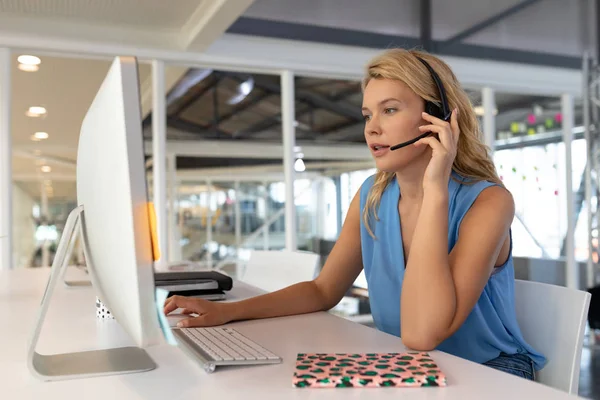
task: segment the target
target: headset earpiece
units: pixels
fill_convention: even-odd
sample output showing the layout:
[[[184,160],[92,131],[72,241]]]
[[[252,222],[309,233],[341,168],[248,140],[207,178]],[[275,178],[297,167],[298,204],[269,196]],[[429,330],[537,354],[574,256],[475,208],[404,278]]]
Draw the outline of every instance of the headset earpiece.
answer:
[[[446,118],[441,108],[434,103],[426,100],[425,105],[425,112],[429,114],[438,118],[442,119]]]

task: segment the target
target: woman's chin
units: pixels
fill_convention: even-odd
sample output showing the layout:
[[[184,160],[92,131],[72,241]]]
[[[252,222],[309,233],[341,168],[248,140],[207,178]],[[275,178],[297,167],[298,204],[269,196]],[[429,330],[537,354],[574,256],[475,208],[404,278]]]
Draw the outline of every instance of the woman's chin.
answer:
[[[407,164],[404,162],[400,162],[396,159],[395,162],[390,162],[386,160],[376,160],[376,167],[379,171],[389,173],[395,173],[403,169],[403,167]]]

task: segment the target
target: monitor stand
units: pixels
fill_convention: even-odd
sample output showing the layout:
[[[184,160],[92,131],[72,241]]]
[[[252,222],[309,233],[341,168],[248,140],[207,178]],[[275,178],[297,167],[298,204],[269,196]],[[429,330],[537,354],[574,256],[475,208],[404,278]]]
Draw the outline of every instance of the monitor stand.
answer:
[[[53,291],[61,277],[70,256],[76,226],[83,216],[83,206],[79,206],[70,213],[67,219],[51,269],[51,272],[36,320],[28,351],[28,367],[30,371],[36,378],[47,381],[51,381],[102,376],[149,371],[156,368],[156,364],[143,349],[136,347],[128,347],[98,350],[50,355],[43,355],[36,352],[36,348],[45,317]],[[88,269],[92,264],[88,262]]]
[[[62,267],[61,278],[66,286],[73,287],[84,287],[91,286],[91,280],[68,280],[64,278],[68,269],[68,262],[71,258],[73,248],[78,238],[83,241],[83,237],[80,233],[80,229],[81,225],[78,223],[76,223],[69,242],[69,246],[66,252],[65,261],[67,265],[64,269]]]

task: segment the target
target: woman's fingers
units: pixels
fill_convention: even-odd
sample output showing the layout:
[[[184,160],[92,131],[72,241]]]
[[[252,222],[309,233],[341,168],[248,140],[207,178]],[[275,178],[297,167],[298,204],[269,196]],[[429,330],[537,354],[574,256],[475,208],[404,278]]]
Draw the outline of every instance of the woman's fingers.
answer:
[[[200,315],[200,316],[192,318],[183,319],[177,323],[177,327],[182,328],[196,327],[200,327],[207,326],[206,315]]]
[[[455,108],[452,113],[450,123],[452,130],[453,135],[456,143],[458,142],[458,138],[460,133],[460,131],[458,123],[458,108]]]
[[[437,133],[439,137],[439,140],[444,147],[445,148],[450,151],[454,147],[453,145],[454,141],[452,132],[450,132],[449,127],[444,127],[436,125],[423,125],[418,128],[423,132],[431,131]]]
[[[424,112],[422,114],[423,119],[429,122],[433,125],[448,129],[452,135],[451,135],[454,139],[455,142],[457,142],[460,131],[458,123],[458,108],[455,108],[451,114],[450,121],[448,122]]]
[[[196,299],[191,298],[182,296],[176,296],[178,295],[170,297],[165,303],[164,308],[164,313],[165,315],[179,308],[184,308],[189,310],[192,312],[199,312],[198,307]]]
[[[449,128],[450,124],[449,123],[443,120],[425,112],[422,112],[422,116],[424,120],[431,122],[433,124],[440,126],[448,126]]]
[[[422,139],[421,139],[415,143],[414,144],[415,146],[428,145],[435,151],[440,152],[447,152],[447,151],[441,143],[436,138],[432,137],[427,137]]]

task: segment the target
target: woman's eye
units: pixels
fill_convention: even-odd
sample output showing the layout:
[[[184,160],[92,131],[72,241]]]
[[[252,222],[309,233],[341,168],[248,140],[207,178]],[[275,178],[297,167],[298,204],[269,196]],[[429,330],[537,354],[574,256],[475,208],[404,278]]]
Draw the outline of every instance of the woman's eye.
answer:
[[[368,121],[370,119],[370,115],[363,115],[363,119],[366,121]]]
[[[390,114],[396,112],[394,111],[398,111],[394,108],[387,108],[384,110],[386,114]]]

